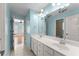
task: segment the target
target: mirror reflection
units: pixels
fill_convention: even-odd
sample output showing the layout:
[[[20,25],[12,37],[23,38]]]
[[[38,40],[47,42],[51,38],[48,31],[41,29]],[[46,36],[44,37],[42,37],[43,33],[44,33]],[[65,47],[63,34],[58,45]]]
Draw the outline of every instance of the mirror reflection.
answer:
[[[56,37],[63,38],[64,30],[64,23],[63,19],[58,19],[60,20],[56,20]]]

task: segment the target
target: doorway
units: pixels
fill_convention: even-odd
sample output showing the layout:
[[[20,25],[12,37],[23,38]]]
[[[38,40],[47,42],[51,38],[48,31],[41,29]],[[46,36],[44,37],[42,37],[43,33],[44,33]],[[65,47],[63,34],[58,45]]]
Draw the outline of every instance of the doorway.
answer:
[[[63,38],[64,30],[64,23],[63,19],[58,19],[60,20],[56,20],[56,37]]]
[[[24,46],[24,20],[19,19],[15,19],[14,17],[13,28],[13,37],[14,43],[13,41],[14,48],[14,52],[17,48],[18,50],[18,46],[19,47],[23,48]]]

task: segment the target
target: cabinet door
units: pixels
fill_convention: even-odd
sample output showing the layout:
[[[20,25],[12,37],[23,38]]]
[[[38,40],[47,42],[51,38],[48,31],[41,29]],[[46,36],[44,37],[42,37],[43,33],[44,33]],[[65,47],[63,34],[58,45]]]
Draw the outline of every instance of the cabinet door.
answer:
[[[33,42],[33,47],[34,49],[33,50],[36,56],[37,54],[38,56],[38,41],[34,39],[33,41],[34,43]]]
[[[44,56],[50,56],[52,55],[46,52],[44,52]]]
[[[34,43],[32,38],[31,43],[31,48],[33,52],[34,49]]]
[[[38,42],[38,56],[43,56],[43,44],[40,42]]]
[[[54,56],[64,56],[64,55],[56,51],[54,51]]]
[[[44,55],[46,55],[50,56],[48,55],[53,56],[53,49],[49,48],[49,47],[44,45]]]

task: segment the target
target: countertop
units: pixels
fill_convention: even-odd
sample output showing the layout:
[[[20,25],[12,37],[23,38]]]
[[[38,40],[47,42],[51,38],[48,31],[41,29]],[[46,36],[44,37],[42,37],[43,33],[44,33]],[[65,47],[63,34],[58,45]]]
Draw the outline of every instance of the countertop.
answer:
[[[57,51],[62,54],[66,56],[79,56],[79,47],[77,46],[72,45],[67,43],[65,45],[61,45],[60,46],[59,41],[56,41],[61,38],[53,37],[49,38],[51,37],[44,37],[46,36],[39,37],[39,35],[32,35],[31,37],[39,41],[45,45],[51,48],[52,49]]]

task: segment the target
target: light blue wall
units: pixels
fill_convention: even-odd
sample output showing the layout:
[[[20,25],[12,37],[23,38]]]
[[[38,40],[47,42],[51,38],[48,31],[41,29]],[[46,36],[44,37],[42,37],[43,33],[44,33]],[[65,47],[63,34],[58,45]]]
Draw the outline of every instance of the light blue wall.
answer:
[[[13,47],[13,16],[15,15],[16,17],[16,18],[20,19],[24,19],[24,17],[17,14],[13,14],[12,15],[12,10],[11,12],[9,4],[5,4],[5,11],[6,9],[5,14],[5,29],[6,27],[5,32],[5,55],[10,55],[11,50]]]
[[[10,49],[12,50],[14,48],[13,43],[14,43],[13,40],[14,42],[13,37],[13,33],[14,29],[13,28],[13,24],[14,18],[18,19],[22,20],[20,19],[24,20],[24,16],[22,15],[16,14],[18,13],[12,12],[11,8],[10,10],[10,5],[8,4],[9,9],[10,11],[9,10],[10,14],[10,23],[9,27],[10,31]],[[19,27],[17,28],[21,28],[23,26],[25,25],[20,26],[20,23],[19,25],[18,23]]]
[[[47,32],[47,35],[52,36],[52,35],[55,36],[55,28],[56,24],[55,26],[55,20],[52,19],[54,18],[48,18],[50,19],[46,19],[48,20],[47,23],[47,30],[46,28]]]
[[[47,34],[50,36],[55,36],[56,34],[56,20],[61,19],[66,19],[64,18],[72,15],[79,14],[79,8],[72,10],[71,11],[67,13],[65,11],[64,13],[57,16],[52,16],[47,19],[48,21],[47,20],[47,25],[48,29],[47,30]],[[51,12],[48,8],[46,10]],[[52,10],[52,7],[51,8]]]
[[[30,47],[31,43],[31,35],[34,34],[45,33],[45,19],[42,19],[41,21],[41,17],[38,16],[38,13],[33,10],[29,10],[26,16],[25,21],[25,27],[24,25],[25,29],[25,45],[29,47]],[[29,33],[28,34],[28,32],[29,32]]]
[[[8,4],[6,4],[5,8],[6,8],[5,21],[5,55],[10,55],[10,23],[11,17],[10,10]]]
[[[38,30],[39,34],[41,34],[45,35],[46,33],[46,25],[45,18],[43,18],[39,16],[38,19],[39,17],[38,22]]]
[[[24,24],[24,43],[26,47],[30,47],[30,10],[29,10],[26,15],[25,17]]]
[[[21,15],[11,11],[12,17],[15,17],[17,19],[25,19],[25,16]]]
[[[37,34],[38,32],[38,16],[36,12],[32,10],[30,10],[30,28],[31,34]]]
[[[31,34],[38,33],[38,17],[35,11],[31,10],[28,10],[27,14],[26,14],[25,18],[24,22],[25,20],[24,26],[25,30],[24,28],[25,32],[25,45],[28,47],[30,47],[31,43]]]

